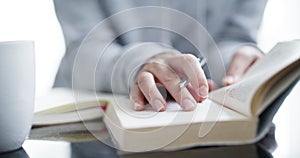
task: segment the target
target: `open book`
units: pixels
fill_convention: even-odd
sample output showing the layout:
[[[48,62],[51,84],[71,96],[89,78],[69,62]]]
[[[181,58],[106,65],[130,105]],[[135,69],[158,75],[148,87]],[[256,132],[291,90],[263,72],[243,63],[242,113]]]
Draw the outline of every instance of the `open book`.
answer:
[[[299,79],[300,73],[300,40],[278,44],[264,57],[250,68],[240,82],[211,92],[209,99],[199,104],[195,110],[188,112],[182,111],[179,105],[174,102],[169,102],[166,112],[155,112],[149,105],[145,111],[134,111],[128,96],[77,92],[70,90],[54,90],[53,93],[38,101],[34,119],[31,137],[36,138],[49,138],[58,133],[61,137],[70,136],[76,140],[83,133],[89,132],[94,133],[100,133],[105,130],[101,118],[104,115],[104,122],[114,142],[120,149],[128,151],[146,151],[160,149],[167,150],[171,150],[196,146],[242,144],[254,142],[263,137],[267,131],[274,115],[288,93]],[[108,105],[104,113],[102,109],[105,109],[105,105]]]
[[[202,145],[221,145],[242,144],[254,142],[261,138],[267,131],[274,115],[291,88],[299,80],[300,72],[300,41],[290,41],[292,42],[280,43],[276,46],[260,60],[255,63],[247,72],[243,78],[236,84],[216,90],[211,92],[209,99],[198,105],[194,111],[188,112],[182,111],[178,104],[170,102],[165,112],[156,112],[149,108],[143,111],[134,111],[130,102],[127,98],[123,97],[115,98],[115,102],[111,103],[106,112],[104,121],[118,147],[124,150],[131,151],[146,151],[160,149],[170,150]]]
[[[32,127],[29,138],[32,139],[59,140],[69,141],[74,142],[78,142],[95,140],[96,138],[91,132],[97,134],[97,138],[108,138],[109,136],[102,120],[103,112],[106,108],[108,104],[107,100],[111,96],[108,94],[101,94],[101,98],[96,98],[96,95],[94,93],[87,91],[73,91],[72,89],[62,88],[54,88],[47,94],[36,99],[35,107],[35,111],[34,118],[32,123]]]

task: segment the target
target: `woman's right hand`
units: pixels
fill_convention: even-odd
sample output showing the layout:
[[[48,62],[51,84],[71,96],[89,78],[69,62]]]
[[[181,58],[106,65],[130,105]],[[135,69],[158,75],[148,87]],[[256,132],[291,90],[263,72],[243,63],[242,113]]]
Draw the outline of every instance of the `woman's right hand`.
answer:
[[[166,53],[162,53],[148,60],[140,70],[137,74],[134,82],[131,88],[130,94],[130,98],[134,105],[134,110],[143,110],[145,107],[145,103],[148,102],[152,106],[155,111],[164,111],[166,108],[166,100],[159,91],[155,83],[160,83],[172,96],[175,100],[182,108],[183,110],[188,111],[194,110],[197,105],[197,102],[201,102],[205,100],[208,96],[208,83],[205,75],[196,57],[190,54],[182,54]],[[190,83],[185,87],[180,88],[179,84],[183,78],[188,78]]]

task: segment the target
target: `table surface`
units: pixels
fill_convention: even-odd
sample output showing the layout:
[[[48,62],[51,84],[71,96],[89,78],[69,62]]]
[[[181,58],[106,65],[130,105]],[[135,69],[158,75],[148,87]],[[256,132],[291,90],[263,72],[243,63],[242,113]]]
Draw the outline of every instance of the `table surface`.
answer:
[[[125,154],[110,147],[105,145],[99,141],[86,142],[82,143],[71,143],[60,141],[29,140],[26,140],[21,149],[10,153],[0,154],[0,158],[41,158],[39,157],[48,158],[94,158],[103,157],[110,158],[108,157],[116,158],[121,157],[128,158],[151,157],[156,158],[163,157],[181,157],[185,156],[192,157],[229,157],[247,157],[251,158],[270,157],[278,158],[287,157],[300,157],[300,151],[298,148],[300,144],[300,125],[298,122],[300,119],[300,83],[299,81],[292,91],[286,99],[275,116],[273,120],[274,125],[267,136],[258,143],[238,146],[203,147],[171,152],[156,152],[132,154]]]

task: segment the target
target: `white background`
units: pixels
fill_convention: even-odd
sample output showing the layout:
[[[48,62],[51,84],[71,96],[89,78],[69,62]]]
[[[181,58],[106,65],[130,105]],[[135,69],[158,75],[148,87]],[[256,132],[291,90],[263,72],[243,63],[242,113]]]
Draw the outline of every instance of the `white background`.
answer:
[[[0,41],[15,40],[34,40],[36,48],[36,87],[37,97],[43,94],[52,87],[57,70],[65,49],[63,37],[61,29],[56,17],[52,0],[0,0]],[[258,39],[259,41],[259,46],[265,51],[267,51],[280,41],[285,41],[300,38],[300,20],[298,19],[300,14],[300,0],[269,0],[265,13],[264,19]]]
[[[36,73],[36,92],[37,96],[41,95],[51,88],[53,84],[54,78],[58,68],[59,63],[63,55],[65,49],[63,37],[61,29],[56,17],[52,0],[0,0],[0,41],[25,40],[35,40]]]
[[[0,41],[23,40],[34,40],[36,48],[36,94],[39,96],[45,93],[51,88],[61,59],[64,54],[65,48],[62,32],[56,17],[52,0],[0,0]],[[278,42],[296,39],[300,39],[300,22],[299,18],[300,12],[300,0],[269,0],[265,13],[263,22],[259,36],[259,45],[264,51],[268,51]],[[42,147],[38,151],[39,146],[30,141],[24,145],[26,149],[34,148],[29,156],[32,157],[40,157],[40,153],[48,148]],[[289,127],[293,125],[286,122],[280,122],[279,116],[284,117],[292,117],[282,109],[275,119],[275,121],[279,124]],[[285,150],[278,148],[274,154],[279,157],[286,156]],[[61,154],[56,153],[55,157],[68,157],[69,153]],[[59,149],[68,148],[70,147],[65,144],[56,147]],[[287,100],[291,103],[297,103],[297,97],[292,97],[296,100]],[[278,141],[284,143],[285,140],[278,137]],[[288,137],[289,133],[278,132]],[[47,142],[43,144],[47,147]],[[43,154],[43,158],[47,155]],[[48,156],[53,157],[53,155]]]

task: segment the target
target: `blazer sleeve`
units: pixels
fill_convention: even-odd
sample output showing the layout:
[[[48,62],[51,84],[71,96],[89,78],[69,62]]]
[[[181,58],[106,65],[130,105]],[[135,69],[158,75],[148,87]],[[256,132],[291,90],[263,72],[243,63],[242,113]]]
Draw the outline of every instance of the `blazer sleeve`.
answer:
[[[132,43],[125,45],[123,45],[116,40],[117,34],[111,26],[109,22],[105,21],[105,14],[101,8],[100,0],[55,0],[54,2],[57,16],[62,28],[64,34],[66,45],[66,50],[65,55],[61,62],[60,67],[55,82],[55,87],[66,87],[78,89],[82,89],[121,93],[129,93],[130,86],[139,67],[151,57],[163,52],[179,52],[165,45],[153,43]],[[147,53],[143,52],[147,49]]]
[[[208,28],[212,35],[219,49],[225,65],[226,69],[227,70],[233,54],[235,53],[235,49],[240,46],[246,44],[256,46],[256,36],[258,32],[262,19],[267,0],[230,0],[225,2],[221,5],[213,4],[217,1],[210,1],[208,12]]]

